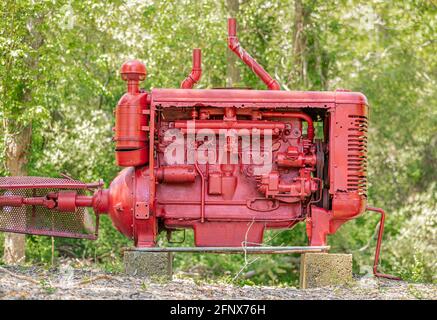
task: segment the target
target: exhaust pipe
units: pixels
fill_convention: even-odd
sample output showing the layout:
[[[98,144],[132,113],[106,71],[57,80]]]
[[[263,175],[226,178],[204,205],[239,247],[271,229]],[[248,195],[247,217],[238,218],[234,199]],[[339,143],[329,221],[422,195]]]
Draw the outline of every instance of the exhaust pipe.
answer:
[[[280,90],[280,86],[278,82],[271,77],[268,73],[262,66],[258,64],[256,60],[247,53],[241,46],[237,37],[236,32],[237,27],[235,18],[228,18],[228,47],[249,67],[267,86],[269,90]]]
[[[183,89],[192,89],[194,85],[195,84],[200,80],[202,72],[201,63],[201,49],[197,48],[196,48],[194,49],[193,50],[193,64],[191,73],[183,80],[180,87]]]

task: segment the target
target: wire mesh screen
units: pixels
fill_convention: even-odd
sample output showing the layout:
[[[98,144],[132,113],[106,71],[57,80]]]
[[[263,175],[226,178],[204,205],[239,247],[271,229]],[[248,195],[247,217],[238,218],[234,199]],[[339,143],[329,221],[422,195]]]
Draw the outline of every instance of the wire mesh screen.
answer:
[[[24,176],[16,176],[14,177],[0,177],[0,189],[8,189],[27,188],[31,189],[38,188],[43,188],[54,187],[62,189],[68,188],[81,189],[86,189],[87,185],[80,181],[71,179],[59,178],[40,177]]]
[[[78,207],[75,212],[61,212],[41,206],[31,206],[25,205],[20,207],[5,206],[0,208],[0,231],[18,233],[74,238],[96,239],[98,224],[98,217],[93,213],[88,212],[87,208]],[[27,180],[20,180],[20,176],[11,178],[0,178],[0,196],[44,197],[50,192],[58,192],[60,188],[43,188],[44,184],[49,184],[55,182],[65,183],[65,187],[60,185],[61,189],[65,188],[70,184],[72,186],[81,182],[63,179],[37,178],[29,180],[28,177],[22,177]],[[80,189],[70,188],[68,190],[76,191],[78,195],[85,195],[87,191],[79,185],[76,186]],[[36,188],[23,188],[22,181],[31,185]],[[3,179],[8,179],[5,186]],[[11,189],[5,189],[8,187],[12,187]],[[20,187],[15,188],[11,185]]]

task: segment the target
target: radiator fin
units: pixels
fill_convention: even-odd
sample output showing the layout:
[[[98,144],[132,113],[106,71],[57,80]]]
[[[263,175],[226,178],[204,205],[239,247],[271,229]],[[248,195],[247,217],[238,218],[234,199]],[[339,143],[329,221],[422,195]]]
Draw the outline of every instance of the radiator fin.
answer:
[[[347,178],[347,187],[349,192],[358,192],[361,196],[367,197],[367,143],[368,121],[367,116],[357,115],[348,115],[351,122],[348,132],[347,171],[348,169]]]

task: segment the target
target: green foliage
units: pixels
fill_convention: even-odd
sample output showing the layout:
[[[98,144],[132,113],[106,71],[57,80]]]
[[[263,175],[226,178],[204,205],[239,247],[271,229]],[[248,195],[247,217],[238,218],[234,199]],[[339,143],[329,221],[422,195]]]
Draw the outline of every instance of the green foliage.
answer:
[[[437,214],[437,187],[434,182],[426,191],[410,196],[407,200],[407,204],[393,214],[396,222],[393,225],[393,233],[396,233],[389,245],[390,258],[389,262],[391,267],[398,272],[405,278],[418,282],[437,282],[437,263],[436,259],[437,245]]]
[[[119,66],[128,58],[138,58],[146,64],[149,73],[143,87],[177,87],[191,68],[191,48],[202,47],[203,75],[198,88],[225,87],[226,61],[226,8],[223,2],[207,0],[165,1],[112,1],[108,2],[69,0],[53,1],[7,0],[0,2],[0,116],[0,161],[4,162],[4,139],[6,132],[13,132],[22,125],[33,124],[32,147],[30,151],[29,175],[56,176],[62,172],[85,181],[92,181],[101,178],[108,182],[116,175],[112,141],[113,109],[125,89],[118,75]],[[306,80],[295,77],[293,52],[294,12],[294,0],[269,1],[242,1],[237,15],[241,44],[286,88],[297,90],[319,90],[345,88],[363,92],[371,104],[369,140],[369,203],[386,208],[388,215],[382,257],[383,271],[398,273],[414,281],[435,281],[435,239],[437,148],[436,42],[435,38],[437,6],[431,1],[373,1],[343,0],[330,1],[302,0],[305,14],[303,33],[305,41]],[[240,284],[297,284],[298,259],[281,255],[249,256],[246,262],[243,255],[177,255],[176,269],[197,273],[204,279],[217,279]],[[55,255],[89,259],[109,270],[120,271],[121,247],[130,245],[130,241],[117,232],[107,217],[103,217],[99,241],[55,239]],[[330,240],[333,250],[339,252],[354,252],[354,272],[363,272],[362,267],[372,265],[377,217],[369,213],[346,224]],[[29,262],[50,264],[51,260],[51,239],[47,237],[27,237],[27,255]],[[304,224],[291,231],[268,231],[266,243],[273,245],[306,245]],[[242,77],[238,85],[260,89],[265,87],[247,67],[238,62]],[[188,232],[186,246],[193,242],[193,234]],[[2,164],[0,175],[8,174]]]

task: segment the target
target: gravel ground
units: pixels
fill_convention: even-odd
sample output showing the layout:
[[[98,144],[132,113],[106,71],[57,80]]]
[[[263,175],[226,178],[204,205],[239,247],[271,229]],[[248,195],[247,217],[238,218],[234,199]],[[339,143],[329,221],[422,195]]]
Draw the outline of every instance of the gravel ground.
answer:
[[[353,283],[346,286],[330,287],[302,290],[292,287],[247,286],[242,287],[226,284],[220,284],[200,283],[191,279],[175,279],[171,281],[167,281],[156,279],[152,281],[123,275],[106,273],[96,270],[75,269],[61,266],[59,269],[47,270],[35,267],[0,267],[0,299],[191,299],[285,299],[289,300],[302,299],[372,299],[430,299],[437,300],[437,285],[427,284],[415,284],[399,281],[369,278],[356,278]]]

